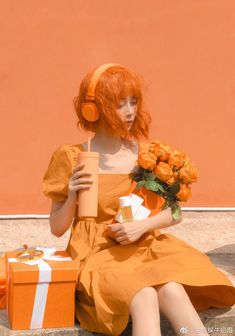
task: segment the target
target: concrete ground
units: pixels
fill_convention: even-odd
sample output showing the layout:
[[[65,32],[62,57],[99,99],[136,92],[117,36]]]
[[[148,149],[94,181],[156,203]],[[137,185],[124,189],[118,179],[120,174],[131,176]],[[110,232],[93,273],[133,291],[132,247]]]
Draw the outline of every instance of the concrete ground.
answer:
[[[179,224],[165,229],[161,229],[162,232],[168,232],[183,240],[184,240],[196,248],[203,252],[230,253],[235,253],[235,212],[183,212],[183,221]],[[38,245],[51,247],[54,246],[58,249],[65,249],[69,236],[69,232],[65,233],[63,237],[57,238],[50,233],[49,223],[49,219],[15,219],[7,220],[0,220],[0,252],[3,252],[20,248],[26,243],[30,246],[34,246]]]
[[[235,212],[183,212],[184,220],[179,224],[165,229],[161,229],[161,232],[168,232],[185,241],[194,247],[207,254],[215,265],[223,272],[224,272],[235,285]],[[69,232],[60,238],[53,237],[50,233],[48,219],[18,219],[16,220],[0,220],[0,253],[7,251],[21,248],[25,243],[29,246],[39,246],[56,247],[58,251],[65,249],[69,236]],[[210,335],[231,336],[235,335],[235,306],[227,309],[209,309],[199,314]],[[5,310],[0,310],[0,336],[16,335],[20,336],[43,335],[56,335],[60,336],[64,335],[73,336],[91,336],[96,334],[81,329],[77,324],[74,328],[60,329],[40,329],[33,331],[11,331],[8,322]],[[161,315],[161,321],[162,335],[167,336],[175,335],[174,334],[168,321]],[[130,324],[121,336],[131,336],[131,326]]]

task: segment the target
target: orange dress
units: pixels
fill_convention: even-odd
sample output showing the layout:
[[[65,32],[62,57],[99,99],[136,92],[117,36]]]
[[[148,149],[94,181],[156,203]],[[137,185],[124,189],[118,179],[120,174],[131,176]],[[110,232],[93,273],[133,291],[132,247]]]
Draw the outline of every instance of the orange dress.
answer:
[[[111,224],[118,209],[118,197],[126,195],[131,186],[131,181],[128,174],[110,174],[99,174],[99,192],[98,215],[97,219],[79,219],[75,213],[75,219],[71,231],[68,249],[73,259],[79,260],[79,275],[76,294],[76,315],[81,327],[95,332],[111,335],[120,335],[126,327],[129,319],[129,309],[130,303],[135,294],[144,287],[157,285],[173,281],[183,285],[192,303],[198,312],[209,307],[225,308],[231,306],[235,303],[235,289],[229,279],[213,265],[208,256],[173,235],[156,230],[145,234],[137,241],[128,245],[121,245],[106,234],[107,224]],[[43,180],[43,190],[45,195],[56,201],[66,201],[68,189],[68,180],[77,161],[77,155],[83,148],[79,145],[63,145],[54,152]],[[155,205],[159,210],[162,199]]]

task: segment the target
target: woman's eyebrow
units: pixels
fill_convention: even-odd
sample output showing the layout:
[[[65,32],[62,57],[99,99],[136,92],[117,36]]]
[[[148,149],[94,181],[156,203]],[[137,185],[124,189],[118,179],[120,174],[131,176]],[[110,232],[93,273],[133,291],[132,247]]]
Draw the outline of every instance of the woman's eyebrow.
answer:
[[[130,99],[135,99],[137,98],[133,95],[134,96],[130,96],[123,98],[121,98],[120,101],[125,101],[129,98]]]

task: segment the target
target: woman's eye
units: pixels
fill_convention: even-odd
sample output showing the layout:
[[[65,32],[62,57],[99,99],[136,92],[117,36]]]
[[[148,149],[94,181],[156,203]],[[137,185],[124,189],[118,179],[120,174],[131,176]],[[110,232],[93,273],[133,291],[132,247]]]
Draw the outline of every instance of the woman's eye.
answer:
[[[122,102],[118,104],[118,108],[122,108],[125,104],[126,103]]]
[[[118,106],[119,109],[123,107],[126,103],[125,101],[121,102],[120,102]],[[131,105],[136,105],[137,103],[137,99],[134,99],[130,101]]]
[[[136,98],[132,98],[131,100],[130,98],[130,104],[133,106],[137,105],[138,100]],[[119,109],[123,107],[127,103],[126,100],[122,100],[124,101],[120,101],[120,104],[119,102],[118,107]]]
[[[132,105],[136,105],[137,104],[137,100],[135,99],[136,100],[132,100],[131,103]]]

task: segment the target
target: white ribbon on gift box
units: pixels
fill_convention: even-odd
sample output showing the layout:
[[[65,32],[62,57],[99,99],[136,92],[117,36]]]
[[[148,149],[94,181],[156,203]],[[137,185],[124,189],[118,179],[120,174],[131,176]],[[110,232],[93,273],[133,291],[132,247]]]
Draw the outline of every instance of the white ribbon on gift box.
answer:
[[[31,320],[30,329],[42,328],[43,324],[44,316],[46,306],[49,284],[51,281],[51,268],[49,264],[45,260],[49,260],[64,261],[73,260],[69,257],[65,257],[57,255],[53,255],[56,250],[55,248],[51,248],[37,247],[37,250],[41,250],[44,252],[44,256],[40,259],[29,261],[20,261],[14,258],[9,258],[8,261],[11,262],[22,262],[28,265],[38,265],[39,273],[39,278],[36,289]]]

